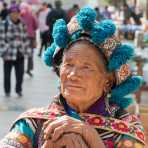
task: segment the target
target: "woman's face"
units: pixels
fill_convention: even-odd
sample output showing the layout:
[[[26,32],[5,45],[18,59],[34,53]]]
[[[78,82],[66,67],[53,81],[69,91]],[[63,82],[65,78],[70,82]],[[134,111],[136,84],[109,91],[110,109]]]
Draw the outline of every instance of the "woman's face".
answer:
[[[70,46],[70,47],[64,54],[62,63],[60,69],[61,90],[61,93],[68,103],[77,109],[79,105],[83,105],[88,107],[94,103],[98,98],[102,96],[105,85],[107,78],[106,70],[105,65],[102,59],[103,59],[101,55],[98,52],[96,47],[88,43],[88,42],[81,41],[76,43]]]

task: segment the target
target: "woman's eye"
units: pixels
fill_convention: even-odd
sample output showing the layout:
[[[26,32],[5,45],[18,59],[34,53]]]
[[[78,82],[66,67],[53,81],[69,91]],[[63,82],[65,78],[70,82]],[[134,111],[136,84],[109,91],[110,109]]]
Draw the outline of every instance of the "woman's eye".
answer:
[[[83,69],[87,70],[91,70],[93,69],[89,66],[83,66]]]
[[[90,66],[86,66],[88,65],[82,67],[84,68],[82,69],[90,71],[94,71],[94,69]]]
[[[89,66],[85,66],[82,68],[86,69],[90,69],[90,67]]]
[[[72,63],[68,63],[64,65],[67,65],[65,66],[71,67],[74,65]]]

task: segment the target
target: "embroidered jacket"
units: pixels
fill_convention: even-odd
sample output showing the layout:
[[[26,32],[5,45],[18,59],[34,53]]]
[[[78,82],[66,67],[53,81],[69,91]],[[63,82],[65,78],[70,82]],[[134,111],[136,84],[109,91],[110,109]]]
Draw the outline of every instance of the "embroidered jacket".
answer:
[[[109,113],[105,113],[105,109],[101,114],[100,110],[100,114],[95,114],[92,112],[96,112],[91,108],[95,107],[96,108],[97,103],[100,107],[101,100],[95,103],[92,107],[85,112],[87,113],[74,114],[69,112],[70,107],[66,104],[62,103],[58,101],[53,102],[50,106],[46,108],[32,109],[24,113],[18,117],[9,133],[6,136],[1,142],[2,148],[5,148],[6,144],[8,146],[12,146],[16,148],[40,148],[43,142],[42,133],[43,133],[42,128],[44,122],[50,119],[51,119],[65,115],[69,115],[72,117],[82,120],[95,128],[98,132],[106,147],[109,148],[115,148],[113,147],[121,148],[125,148],[130,146],[130,148],[135,148],[144,147],[145,143],[143,128],[137,116],[135,115],[131,115],[118,107],[116,105],[112,105],[110,106],[111,114],[115,116],[114,117],[110,117]],[[104,115],[102,115],[103,112]],[[91,109],[91,114],[90,112]]]

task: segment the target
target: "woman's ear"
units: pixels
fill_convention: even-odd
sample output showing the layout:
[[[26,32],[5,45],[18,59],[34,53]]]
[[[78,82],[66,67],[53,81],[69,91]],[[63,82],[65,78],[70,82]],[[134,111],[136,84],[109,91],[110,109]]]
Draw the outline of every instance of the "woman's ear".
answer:
[[[115,81],[115,78],[113,73],[109,73],[108,75],[107,73],[107,77],[105,81],[104,88],[104,93],[106,94],[110,92],[113,85]]]

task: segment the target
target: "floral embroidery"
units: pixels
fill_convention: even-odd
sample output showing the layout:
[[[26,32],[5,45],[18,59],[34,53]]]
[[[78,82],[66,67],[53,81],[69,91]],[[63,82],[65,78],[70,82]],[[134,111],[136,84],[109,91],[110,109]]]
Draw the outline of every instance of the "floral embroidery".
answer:
[[[113,128],[122,132],[129,132],[129,129],[127,125],[122,122],[118,122],[120,123],[113,123],[112,126]]]
[[[127,122],[132,123],[139,121],[139,118],[135,115],[132,115],[128,116],[124,118],[122,119]]]
[[[104,42],[104,43],[99,46],[102,50],[103,49],[104,52],[107,58],[109,59],[109,58],[115,49],[115,48],[121,44],[120,41],[116,38],[118,37],[113,36],[109,38]]]
[[[85,121],[92,125],[96,128],[100,129],[104,129],[112,131],[119,133],[120,133],[131,136],[132,137],[139,140],[143,143],[144,143],[144,133],[141,129],[134,126],[134,124],[129,124],[129,122],[125,123],[127,122],[120,120],[108,117],[105,117],[107,118],[97,115],[92,115],[91,113],[89,117],[89,114],[83,113],[82,116],[84,117]]]
[[[89,117],[87,122],[90,124],[94,124],[94,123],[99,126],[106,124],[105,123],[105,122],[102,118],[98,117],[93,117],[95,118],[90,118],[89,120]]]
[[[109,59],[113,52],[117,47],[121,45],[121,43],[117,37],[113,36],[109,38],[104,42],[104,43],[99,46],[102,50],[103,48],[103,51],[106,57]],[[119,70],[116,71],[116,75],[118,80],[117,82],[119,82],[116,84],[119,84],[125,80],[126,80],[127,77],[130,76],[131,73],[130,68],[128,64],[125,64],[121,66]]]
[[[119,84],[125,80],[126,80],[126,78],[130,76],[131,73],[130,68],[128,64],[124,64],[124,66],[123,64],[117,72],[116,70],[117,79],[118,77],[117,83]]]
[[[114,144],[113,140],[105,140],[104,143],[105,144],[107,148],[114,148]]]
[[[109,117],[105,117],[93,114],[84,113],[80,113],[82,114],[79,114],[81,118],[82,119],[89,124],[95,127],[96,128],[105,130],[110,131],[112,131],[119,134],[124,134],[132,137],[144,143],[144,134],[143,129],[142,131],[140,127],[137,127],[133,124],[129,122],[127,122],[120,120]],[[53,103],[53,107],[51,104],[50,108],[46,108],[36,109],[28,111],[20,116],[17,120],[28,117],[42,119],[49,119],[54,118],[65,115],[66,114],[63,110],[63,108],[59,105],[55,103]],[[134,117],[129,120],[136,120],[136,118]]]
[[[17,138],[18,140],[19,141],[24,144],[28,142],[28,140],[26,136],[22,135],[21,135]]]
[[[136,131],[136,135],[141,139],[144,140],[144,134],[140,131]]]

